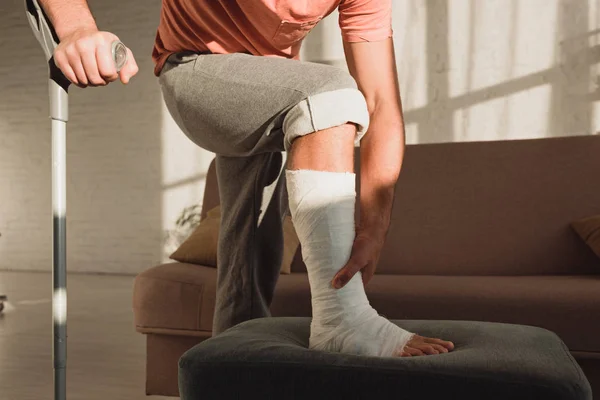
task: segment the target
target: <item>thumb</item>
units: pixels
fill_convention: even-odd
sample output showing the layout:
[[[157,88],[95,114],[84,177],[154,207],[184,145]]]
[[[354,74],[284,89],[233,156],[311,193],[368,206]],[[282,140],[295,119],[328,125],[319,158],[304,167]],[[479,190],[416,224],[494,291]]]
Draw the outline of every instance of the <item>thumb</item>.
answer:
[[[127,50],[127,60],[125,64],[119,73],[121,80],[123,84],[127,84],[134,75],[136,75],[139,70],[138,66],[132,53],[128,47]]]
[[[363,265],[355,261],[355,259],[351,257],[350,259],[344,267],[342,267],[334,277],[332,281],[332,286],[337,289],[340,289],[345,286],[356,273],[362,269]]]

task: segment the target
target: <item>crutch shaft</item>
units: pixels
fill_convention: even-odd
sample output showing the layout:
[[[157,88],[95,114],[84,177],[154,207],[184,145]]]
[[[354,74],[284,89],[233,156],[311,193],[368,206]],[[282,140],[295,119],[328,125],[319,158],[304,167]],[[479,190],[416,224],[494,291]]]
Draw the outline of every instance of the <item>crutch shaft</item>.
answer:
[[[67,325],[66,320],[67,314],[66,263],[66,130],[66,121],[52,119],[52,196],[53,218],[53,303],[53,345],[54,379],[55,399],[66,399],[67,332]]]
[[[37,0],[25,0],[25,7],[27,19],[46,56],[49,68],[50,117],[52,121],[52,197],[53,219],[53,267],[52,271],[53,287],[52,313],[53,327],[54,400],[66,400],[67,330],[66,254],[66,124],[68,120],[68,88],[71,83],[54,63],[53,54],[59,43],[59,39],[50,21]],[[127,48],[117,40],[112,43],[111,48],[113,59],[118,72],[125,64],[127,60]]]

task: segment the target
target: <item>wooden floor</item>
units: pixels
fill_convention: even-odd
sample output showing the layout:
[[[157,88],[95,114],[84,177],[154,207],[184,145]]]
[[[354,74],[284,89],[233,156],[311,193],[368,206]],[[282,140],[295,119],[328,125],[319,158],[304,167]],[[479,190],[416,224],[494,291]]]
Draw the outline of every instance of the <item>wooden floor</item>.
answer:
[[[69,400],[121,399],[134,400],[155,400],[176,398],[145,395],[145,336],[135,332],[131,305],[133,277],[73,274],[68,276],[68,322],[67,396]],[[10,304],[15,308],[0,315],[0,399],[5,400],[53,400],[52,330],[51,305],[52,282],[50,273],[8,272],[0,271],[0,294],[8,295]]]

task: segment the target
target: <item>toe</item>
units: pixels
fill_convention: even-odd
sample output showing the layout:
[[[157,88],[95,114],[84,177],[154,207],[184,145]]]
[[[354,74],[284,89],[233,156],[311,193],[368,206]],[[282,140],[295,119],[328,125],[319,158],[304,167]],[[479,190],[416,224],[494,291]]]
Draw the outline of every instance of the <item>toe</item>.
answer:
[[[395,352],[393,356],[398,357],[407,357],[411,356],[410,354],[406,352],[404,348],[400,348]]]
[[[450,350],[454,349],[454,345],[452,342],[439,339],[435,338],[425,338],[425,340],[424,341],[429,344],[437,344],[442,346]]]
[[[420,346],[420,350],[424,353],[430,355],[439,354],[439,351],[432,346],[430,345],[422,345],[424,346]]]
[[[408,353],[412,356],[423,356],[424,354],[420,349],[411,347],[410,346],[406,346],[404,350],[404,351]]]
[[[440,344],[450,350],[454,349],[454,344],[450,341],[444,341],[442,340]]]
[[[437,350],[438,350],[439,353],[448,353],[449,350],[445,347],[441,345],[437,344],[431,344],[431,346]]]

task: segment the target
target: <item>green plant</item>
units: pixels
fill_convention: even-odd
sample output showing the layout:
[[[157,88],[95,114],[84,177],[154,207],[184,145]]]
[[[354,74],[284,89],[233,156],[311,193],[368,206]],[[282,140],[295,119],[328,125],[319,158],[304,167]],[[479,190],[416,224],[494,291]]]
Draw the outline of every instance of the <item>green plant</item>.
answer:
[[[201,205],[197,204],[185,208],[181,211],[176,221],[173,229],[166,229],[164,232],[163,253],[166,259],[168,259],[169,255],[179,247],[187,238],[200,222],[201,209]]]
[[[201,205],[193,205],[187,207],[183,209],[175,223],[176,227],[191,229],[196,227],[200,221],[201,209]]]

